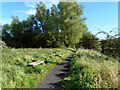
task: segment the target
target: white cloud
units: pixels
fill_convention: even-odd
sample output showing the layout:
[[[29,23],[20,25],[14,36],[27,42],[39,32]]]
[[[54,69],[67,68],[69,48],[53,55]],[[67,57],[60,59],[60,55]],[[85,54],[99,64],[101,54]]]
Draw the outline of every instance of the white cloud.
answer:
[[[25,2],[25,4],[28,8],[29,7],[35,8],[35,4],[36,6],[35,2]]]
[[[26,14],[31,15],[35,15],[36,11],[37,10],[32,9],[28,11],[26,11]]]
[[[59,2],[59,0],[44,0],[46,1],[42,1],[46,6],[46,8],[48,8],[52,7],[52,3],[53,4],[57,5]],[[30,7],[35,9],[36,8],[36,4],[37,4],[41,1],[36,1],[38,2],[25,2],[25,5],[28,7]]]
[[[33,5],[29,5],[29,7],[35,8],[35,6]]]
[[[35,15],[36,11],[35,7],[37,2],[36,3],[34,2],[25,2],[25,4],[28,8],[29,7],[33,8],[27,11],[26,10],[26,14],[31,15]]]
[[[24,2],[27,7],[29,7],[33,8],[28,11],[26,11],[26,14],[31,15],[35,15],[36,11],[36,4],[40,2]],[[49,9],[53,6],[51,5],[54,4],[56,5],[60,2],[58,1],[52,0],[48,0],[48,2],[43,1],[43,2],[46,6],[47,9]]]

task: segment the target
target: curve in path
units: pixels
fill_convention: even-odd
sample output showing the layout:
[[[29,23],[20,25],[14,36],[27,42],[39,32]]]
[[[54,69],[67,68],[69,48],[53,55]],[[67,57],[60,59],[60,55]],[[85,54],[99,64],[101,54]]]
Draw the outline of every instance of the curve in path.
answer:
[[[69,70],[69,63],[72,57],[76,51],[74,51],[74,52],[67,56],[62,62],[58,64],[49,71],[48,70],[47,74],[40,83],[38,83],[36,88],[60,88],[61,86],[61,82],[65,76],[65,75]]]

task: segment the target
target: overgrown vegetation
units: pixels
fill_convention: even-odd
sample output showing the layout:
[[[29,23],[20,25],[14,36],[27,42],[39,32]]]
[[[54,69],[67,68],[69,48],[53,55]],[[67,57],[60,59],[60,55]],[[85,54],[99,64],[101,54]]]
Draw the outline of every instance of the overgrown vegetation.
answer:
[[[118,60],[101,54],[94,50],[81,49],[80,48],[74,56],[70,64],[71,68],[70,67],[70,72],[68,72],[62,83],[64,89],[69,89],[67,90],[74,88],[80,88],[78,89],[83,88],[118,88]]]
[[[120,42],[119,44],[120,38],[109,39],[99,41],[97,37],[87,31],[87,27],[84,23],[86,19],[82,16],[83,14],[83,7],[82,5],[78,5],[77,2],[60,2],[57,6],[53,5],[52,5],[51,9],[46,9],[46,5],[40,2],[36,6],[36,14],[28,17],[27,20],[20,21],[18,17],[12,17],[12,21],[10,25],[6,24],[2,26],[2,40],[4,41],[0,41],[2,43],[2,47],[0,47],[0,49],[3,49],[2,55],[2,59],[3,63],[2,67],[3,88],[20,88],[18,87],[25,88],[30,88],[35,87],[36,83],[43,78],[47,71],[51,69],[54,65],[62,61],[71,51],[67,49],[59,49],[57,48],[64,47],[71,47],[75,49],[81,48],[81,47],[86,49],[79,49],[77,53],[75,55],[70,64],[71,67],[69,72],[63,82],[63,88],[67,89],[76,88],[107,88],[112,87],[110,88],[118,87],[118,78],[117,80],[118,74],[117,72],[118,68],[118,63],[116,59],[97,53],[101,51],[104,54],[115,57],[115,58],[120,56]],[[41,65],[36,66],[32,67],[28,67],[27,64],[31,62],[37,60],[46,60],[44,61],[46,62]],[[55,48],[53,49],[45,49],[47,48]],[[7,48],[7,46],[11,47],[13,48]],[[16,48],[21,48],[19,49],[14,49]],[[87,49],[91,49],[92,50],[87,50]],[[1,38],[1,33],[0,36]],[[21,49],[24,48],[26,49]],[[31,49],[34,48],[36,49]]]
[[[41,48],[33,49],[30,48],[26,49],[13,49],[15,48],[10,49],[4,48],[2,51],[2,83],[2,88],[31,88],[35,88],[35,87],[38,82],[38,81],[42,80],[43,77],[47,72],[49,70],[56,64],[62,61],[67,55],[71,53],[71,51],[67,49],[57,49],[59,48],[53,49],[45,49]],[[26,65],[29,63],[35,61],[37,61],[38,60],[45,60],[45,63],[41,64],[43,65],[39,65],[32,67]]]

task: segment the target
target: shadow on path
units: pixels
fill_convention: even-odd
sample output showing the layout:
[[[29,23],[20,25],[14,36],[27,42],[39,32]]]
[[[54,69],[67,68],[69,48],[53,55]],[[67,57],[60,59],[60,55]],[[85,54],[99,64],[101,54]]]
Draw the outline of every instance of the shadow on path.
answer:
[[[65,76],[66,74],[69,70],[69,63],[72,57],[76,51],[74,51],[74,52],[67,56],[62,62],[58,64],[49,71],[48,70],[47,74],[40,83],[38,83],[36,88],[60,88],[61,86],[61,82]]]

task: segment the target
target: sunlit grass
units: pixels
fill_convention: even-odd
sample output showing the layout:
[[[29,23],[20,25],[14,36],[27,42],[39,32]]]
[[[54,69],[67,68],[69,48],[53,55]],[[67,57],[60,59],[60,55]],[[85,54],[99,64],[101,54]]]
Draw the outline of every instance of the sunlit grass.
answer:
[[[113,58],[111,58],[107,56],[103,55],[100,53],[96,51],[92,50],[79,49],[77,53],[75,54],[73,59],[72,60],[70,64],[71,66],[70,71],[67,75],[63,82],[63,87],[66,88],[70,89],[71,88],[117,88],[118,86],[118,60],[117,60]]]
[[[2,84],[2,88],[34,88],[39,81],[42,80],[43,76],[46,75],[47,71],[51,69],[54,65],[62,61],[65,57],[71,53],[71,51],[66,49],[57,49],[59,48],[51,49],[42,49],[44,48],[34,49],[30,48],[26,49],[10,49],[6,48],[2,50],[2,79],[3,77]],[[35,61],[37,61],[38,60],[46,60],[44,61],[46,62],[41,65],[39,65],[32,67],[27,66],[28,63]]]

